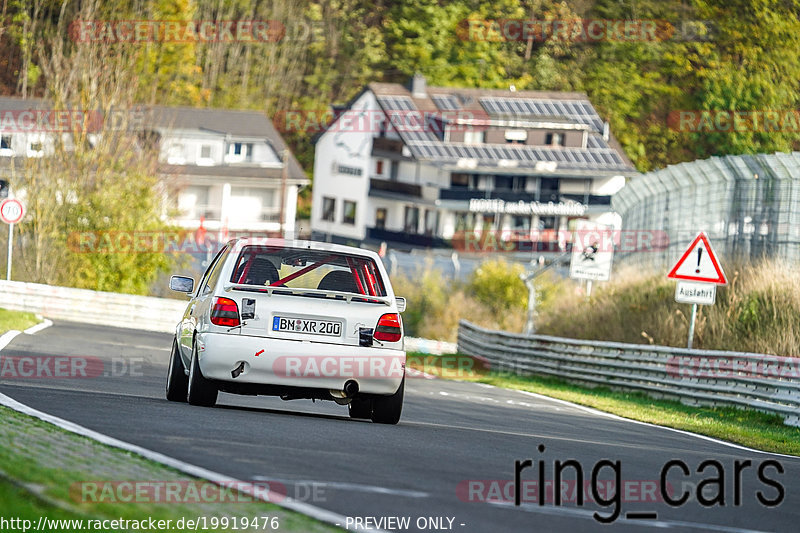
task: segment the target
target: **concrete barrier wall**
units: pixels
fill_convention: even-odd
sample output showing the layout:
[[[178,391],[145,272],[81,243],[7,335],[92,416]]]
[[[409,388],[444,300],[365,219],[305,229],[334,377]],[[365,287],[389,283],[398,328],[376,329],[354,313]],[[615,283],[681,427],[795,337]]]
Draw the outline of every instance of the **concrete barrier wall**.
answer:
[[[188,301],[95,291],[31,283],[8,281],[0,281],[0,307],[13,310],[33,312],[53,320],[61,320],[162,332],[174,332],[176,326],[182,317]]]

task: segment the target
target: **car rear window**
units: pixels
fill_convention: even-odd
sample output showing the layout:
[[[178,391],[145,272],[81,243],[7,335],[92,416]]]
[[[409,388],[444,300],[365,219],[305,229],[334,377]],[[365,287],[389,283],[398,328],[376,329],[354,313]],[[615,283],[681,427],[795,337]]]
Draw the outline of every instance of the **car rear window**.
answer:
[[[231,278],[231,283],[261,286],[274,286],[301,289],[313,289],[334,291],[373,296],[386,296],[385,286],[374,260],[365,257],[318,250],[282,247],[244,246],[235,263]]]

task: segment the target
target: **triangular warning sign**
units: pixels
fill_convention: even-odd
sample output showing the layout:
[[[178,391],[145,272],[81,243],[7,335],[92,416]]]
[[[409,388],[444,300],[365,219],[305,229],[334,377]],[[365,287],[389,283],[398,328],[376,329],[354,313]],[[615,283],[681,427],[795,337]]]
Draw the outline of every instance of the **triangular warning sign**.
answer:
[[[727,280],[707,237],[704,232],[700,232],[668,274],[667,278],[713,283],[723,285],[727,285]]]

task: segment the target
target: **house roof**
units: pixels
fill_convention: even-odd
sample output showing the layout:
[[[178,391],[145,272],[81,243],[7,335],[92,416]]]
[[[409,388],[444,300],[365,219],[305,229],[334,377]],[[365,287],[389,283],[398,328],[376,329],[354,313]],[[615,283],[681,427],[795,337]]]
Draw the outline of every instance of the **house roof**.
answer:
[[[138,106],[130,112],[142,112],[141,127],[147,129],[197,130],[226,135],[237,138],[256,138],[266,140],[272,147],[280,159],[287,145],[268,117],[263,112],[248,110],[237,110],[198,108],[179,106]],[[0,97],[0,131],[4,112],[8,111],[15,113],[30,110],[47,110],[52,106],[45,100],[37,98],[26,99],[11,97]],[[289,155],[289,178],[307,180],[307,176],[290,150]],[[247,166],[226,166],[231,171],[222,171],[220,167],[200,167],[205,169],[214,168],[218,171],[217,175],[236,175],[247,176]],[[98,132],[102,130],[102,118],[92,115],[95,120],[90,121],[90,132]],[[270,170],[260,167],[254,167],[259,176],[268,175]],[[206,170],[198,170],[195,174],[202,174]]]
[[[570,148],[524,145],[470,144],[445,141],[442,134],[434,128],[399,128],[397,132],[415,159],[432,161],[439,164],[456,164],[466,159],[475,160],[478,167],[531,168],[553,168],[578,173],[624,174],[635,173],[633,165],[611,133],[606,141],[603,135],[606,126],[585,93],[545,91],[513,91],[497,89],[426,87],[423,97],[412,92],[405,86],[400,84],[372,82],[363,89],[372,91],[385,114],[409,112],[454,118],[459,117],[477,122],[502,121],[543,125],[554,124],[587,130],[587,148]]]

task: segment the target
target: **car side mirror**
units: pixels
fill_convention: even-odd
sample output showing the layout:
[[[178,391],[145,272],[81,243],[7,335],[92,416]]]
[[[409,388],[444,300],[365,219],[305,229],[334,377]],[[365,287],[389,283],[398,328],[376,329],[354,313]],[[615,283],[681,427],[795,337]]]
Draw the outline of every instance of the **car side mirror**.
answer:
[[[169,286],[171,290],[188,294],[193,292],[194,286],[194,281],[192,277],[174,275],[171,276]]]
[[[403,313],[406,309],[406,299],[403,297],[396,297],[396,303],[397,305],[398,313]]]

